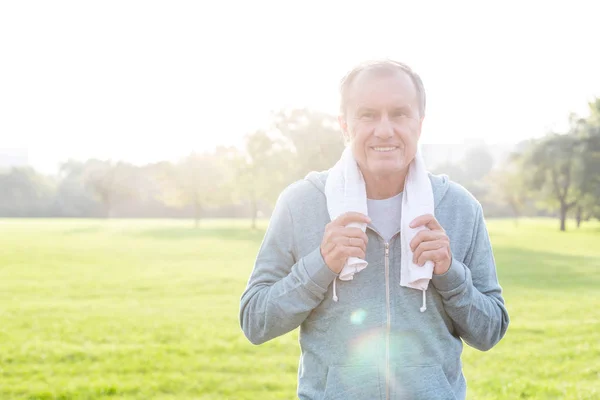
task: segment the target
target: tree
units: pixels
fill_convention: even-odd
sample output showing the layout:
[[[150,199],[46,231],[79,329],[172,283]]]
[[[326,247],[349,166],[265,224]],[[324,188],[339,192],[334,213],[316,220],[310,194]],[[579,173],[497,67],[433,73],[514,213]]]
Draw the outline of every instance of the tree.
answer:
[[[312,170],[321,171],[331,168],[340,158],[344,147],[343,137],[337,121],[335,117],[321,112],[304,109],[294,109],[296,110],[280,111],[274,117],[274,124],[277,130],[289,141],[294,157],[290,160],[292,164],[289,181],[293,181],[304,178]]]
[[[111,218],[116,204],[135,195],[131,178],[133,174],[133,166],[122,162],[114,163],[110,161],[104,161],[93,159],[86,162],[84,168],[84,178],[85,186],[90,188],[103,205],[105,218]]]
[[[233,176],[233,171],[232,167],[237,153],[234,148],[226,147],[218,147],[214,152],[197,153],[193,152],[175,165],[169,163],[162,165],[161,174],[158,178],[163,186],[162,200],[169,206],[182,207],[189,205],[193,207],[194,222],[197,227],[206,207],[216,205],[231,200],[231,193],[227,188],[231,186],[230,182]]]
[[[578,157],[579,161],[578,165],[580,178],[577,185],[577,189],[579,193],[576,208],[576,215],[577,227],[579,227],[582,220],[590,218],[594,216],[600,218],[600,98],[594,101],[589,103],[590,114],[588,118],[579,118],[573,114],[571,117],[573,134],[579,139],[582,144]]]
[[[490,182],[489,179],[485,179],[491,172],[494,162],[494,158],[487,146],[482,145],[469,148],[458,163],[454,163],[447,161],[437,165],[431,172],[436,173],[447,174],[449,178],[465,187],[470,193],[480,201],[487,201]]]
[[[530,197],[528,188],[522,172],[524,169],[520,161],[518,153],[514,153],[508,160],[502,169],[493,170],[485,179],[488,183],[488,190],[485,197],[486,201],[490,203],[499,203],[508,205],[515,220],[515,225],[518,225],[518,221],[525,209],[527,201]]]
[[[273,138],[263,131],[256,131],[246,137],[244,154],[240,154],[237,161],[237,192],[249,199],[251,204],[252,228],[256,229],[256,221],[261,200],[271,205],[275,202],[278,195],[287,183],[288,170],[290,157],[293,155],[280,138]]]
[[[565,225],[567,214],[577,203],[577,192],[576,188],[579,177],[578,160],[577,156],[581,151],[582,142],[572,134],[563,134],[551,133],[541,139],[533,142],[523,156],[524,172],[527,184],[536,191],[543,207],[554,210],[558,209],[560,221],[560,231],[566,231]]]
[[[0,216],[11,217],[38,217],[47,215],[50,211],[54,194],[56,189],[53,181],[46,177],[39,174],[31,168],[27,167],[13,167],[5,173],[0,174],[0,185],[2,196],[0,196]]]
[[[74,160],[68,160],[60,165],[59,174],[59,184],[57,190],[55,202],[55,206],[59,215],[65,217],[85,217],[102,216],[102,205],[96,195],[86,187],[85,180],[85,173],[86,163]]]
[[[464,181],[460,182],[462,184],[478,199],[483,200],[490,189],[489,188],[489,181],[485,178],[490,174],[495,160],[487,147],[482,145],[470,148],[466,152],[461,163]]]
[[[494,164],[494,159],[490,151],[487,146],[476,146],[478,147],[473,147],[467,150],[465,154],[462,162],[466,179],[472,182],[476,182],[480,181],[490,173]]]

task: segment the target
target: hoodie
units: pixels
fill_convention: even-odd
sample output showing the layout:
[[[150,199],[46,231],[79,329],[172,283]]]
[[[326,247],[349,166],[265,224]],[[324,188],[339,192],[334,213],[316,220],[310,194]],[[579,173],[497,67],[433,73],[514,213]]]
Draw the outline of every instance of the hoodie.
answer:
[[[371,225],[367,227],[368,242],[366,256],[369,266],[351,280],[337,282],[338,303],[332,300],[332,283],[338,275],[327,267],[319,250],[326,226],[330,221],[324,191],[328,171],[311,173],[288,187],[279,196],[240,304],[240,324],[245,335],[254,344],[260,344],[300,327],[299,338],[301,354],[298,372],[298,398],[307,399],[466,399],[466,381],[462,372],[461,355],[464,342],[482,351],[490,350],[505,334],[509,321],[497,276],[493,254],[480,203],[463,187],[449,180],[447,176],[429,174],[433,189],[435,216],[450,239],[452,262],[447,273],[433,276],[427,295],[427,312],[420,313],[421,291],[400,286],[401,239],[398,231],[387,243]]]

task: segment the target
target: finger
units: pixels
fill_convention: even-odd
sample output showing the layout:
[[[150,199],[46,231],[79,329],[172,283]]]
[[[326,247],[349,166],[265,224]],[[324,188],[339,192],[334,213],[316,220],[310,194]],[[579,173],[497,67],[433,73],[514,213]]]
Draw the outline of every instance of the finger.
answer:
[[[339,236],[334,239],[334,243],[341,246],[352,247],[358,247],[362,249],[364,251],[366,251],[366,244],[362,238],[351,237],[343,236]]]
[[[326,255],[327,254],[331,253],[335,246],[335,243],[329,242],[325,242],[323,246],[323,251]]]
[[[328,242],[334,242],[336,237],[343,236],[345,236],[343,232],[344,228],[340,226],[336,225],[332,222],[327,229],[324,235],[324,240]]]
[[[362,249],[358,247],[352,246],[345,246],[343,249],[343,253],[349,257],[357,257],[363,259],[365,259],[365,251]]]
[[[359,228],[344,228],[337,226],[332,226],[329,231],[325,234],[324,241],[344,245],[350,245],[350,244],[358,246],[362,241],[364,244],[364,248],[366,251],[366,245],[368,242],[368,235]],[[354,238],[355,240],[350,243],[347,238]]]
[[[414,252],[421,242],[426,241],[430,241],[435,240],[436,236],[435,238],[436,233],[430,230],[422,230],[415,235],[409,244],[410,248]]]
[[[446,240],[447,238],[444,232],[427,230],[422,230],[416,234],[409,244],[412,251],[414,252],[417,247],[423,242],[441,240]]]
[[[336,245],[331,255],[333,259],[342,260],[345,262],[347,261],[348,257],[356,257],[364,259],[366,255],[364,251],[357,247],[352,246],[348,246]]]
[[[323,237],[323,241],[328,242],[329,242],[333,234],[338,227],[333,224],[333,222],[331,222],[326,225]]]
[[[431,214],[424,214],[414,219],[408,226],[412,228],[415,228],[419,226],[426,226],[433,230],[443,230],[443,229],[435,217]]]
[[[419,259],[419,258],[424,252],[432,250],[437,250],[445,246],[445,243],[440,241],[428,241],[424,242],[421,242],[414,251],[413,256],[413,263],[417,263]]]
[[[366,233],[364,232],[359,228],[355,228],[351,227],[353,228],[343,228],[339,231],[341,236],[345,236],[362,239],[365,243],[368,243],[368,237]]]
[[[435,263],[442,261],[446,256],[447,253],[444,247],[439,249],[435,250],[424,251],[420,256],[417,263],[420,267],[424,265],[426,261],[431,261]]]
[[[343,246],[339,245],[336,245],[329,254],[330,259],[337,260],[344,262],[346,261],[346,257],[343,251]]]
[[[366,236],[362,229],[355,227],[345,227],[340,229],[339,230],[339,231],[342,235],[351,237],[355,237],[360,238],[358,237]]]
[[[426,214],[419,216],[412,221],[409,225],[409,227],[413,228],[427,224],[433,217],[433,215],[431,214]]]
[[[343,214],[337,218],[333,221],[335,225],[344,227],[351,223],[368,223],[372,220],[367,216],[361,213],[353,212],[348,212]]]

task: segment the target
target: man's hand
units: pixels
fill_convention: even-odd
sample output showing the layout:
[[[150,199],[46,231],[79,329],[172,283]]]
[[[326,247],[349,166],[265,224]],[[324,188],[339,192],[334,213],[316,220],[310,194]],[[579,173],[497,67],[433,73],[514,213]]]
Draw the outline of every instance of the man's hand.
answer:
[[[434,274],[439,275],[447,272],[450,267],[452,258],[449,239],[442,227],[432,214],[425,214],[414,219],[409,225],[412,229],[421,226],[426,226],[431,230],[422,230],[414,237],[410,244],[410,247],[414,254],[413,263],[423,266],[426,261],[434,261]]]
[[[324,234],[320,249],[322,256],[330,270],[336,273],[340,273],[349,257],[365,258],[366,248],[368,241],[367,235],[359,228],[346,226],[351,223],[369,223],[370,219],[363,214],[354,212],[348,212],[340,216],[326,225]]]

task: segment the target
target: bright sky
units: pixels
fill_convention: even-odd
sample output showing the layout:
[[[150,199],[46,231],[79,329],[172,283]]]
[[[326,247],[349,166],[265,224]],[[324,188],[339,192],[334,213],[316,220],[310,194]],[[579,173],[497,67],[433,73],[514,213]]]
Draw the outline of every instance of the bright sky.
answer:
[[[514,142],[563,126],[570,111],[585,113],[587,101],[600,94],[600,55],[597,40],[599,7],[597,1],[506,1],[496,2],[472,1],[364,1],[359,4],[347,1],[122,1],[16,1],[0,3],[0,148],[27,148],[32,166],[52,173],[60,161],[93,157],[123,159],[136,163],[178,158],[194,150],[207,150],[218,144],[235,144],[255,129],[268,127],[270,113],[282,107],[305,106],[335,113],[338,106],[337,82],[356,62],[375,57],[391,57],[408,63],[422,76],[428,96],[428,110],[422,143],[457,143],[469,138],[498,142]]]

